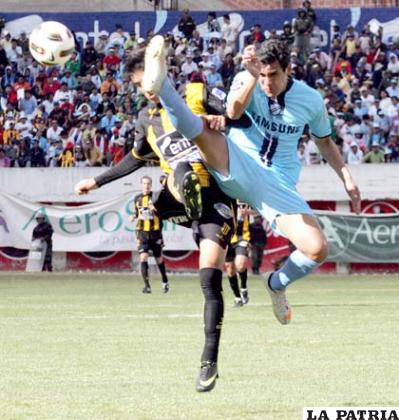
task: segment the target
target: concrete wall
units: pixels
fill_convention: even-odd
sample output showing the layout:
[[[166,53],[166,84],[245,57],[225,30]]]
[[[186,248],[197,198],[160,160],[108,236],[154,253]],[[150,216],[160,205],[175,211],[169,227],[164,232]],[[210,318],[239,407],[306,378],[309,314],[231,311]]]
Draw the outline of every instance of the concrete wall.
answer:
[[[154,189],[158,189],[159,185],[158,181],[161,173],[159,168],[144,168],[135,173],[93,192],[88,195],[79,197],[75,196],[73,190],[74,185],[81,179],[94,176],[103,171],[105,168],[26,168],[22,169],[16,168],[1,168],[0,191],[4,191],[30,201],[57,202],[86,202],[106,200],[128,192],[140,190],[140,177],[146,173],[153,178]],[[360,187],[363,200],[399,199],[399,165],[395,164],[354,165],[351,170]],[[341,182],[328,165],[316,165],[303,168],[298,189],[307,201],[347,201],[347,196]],[[26,180],[31,180],[27,189]]]

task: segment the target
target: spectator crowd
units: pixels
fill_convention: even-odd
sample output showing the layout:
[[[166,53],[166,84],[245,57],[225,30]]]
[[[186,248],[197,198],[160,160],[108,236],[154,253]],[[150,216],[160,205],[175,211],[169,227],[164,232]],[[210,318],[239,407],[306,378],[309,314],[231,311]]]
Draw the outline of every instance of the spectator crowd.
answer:
[[[135,126],[138,113],[146,103],[145,98],[137,91],[124,71],[125,58],[134,50],[144,48],[154,34],[151,30],[143,38],[117,24],[113,33],[102,31],[94,45],[90,40],[82,49],[76,42],[76,51],[64,67],[43,67],[32,59],[29,52],[27,33],[21,32],[18,38],[12,38],[9,32],[2,30],[0,42],[0,167],[58,167],[115,165],[133,147]],[[399,162],[399,44],[394,40],[388,44],[383,42],[382,32],[372,33],[367,25],[358,33],[352,26],[342,28],[334,26],[329,47],[321,50],[317,40],[317,16],[309,1],[304,1],[293,22],[286,21],[281,28],[264,28],[259,24],[254,25],[244,43],[258,45],[270,38],[279,38],[290,48],[292,75],[318,90],[324,99],[331,122],[332,135],[348,164],[395,162]],[[242,51],[238,49],[239,30],[228,14],[218,17],[215,12],[209,12],[207,23],[208,32],[201,37],[190,11],[184,10],[178,24],[178,33],[165,33],[170,78],[181,91],[191,82],[202,82],[208,90],[227,91],[235,74],[241,70]],[[323,163],[313,138],[306,131],[298,142],[298,157],[303,165]]]

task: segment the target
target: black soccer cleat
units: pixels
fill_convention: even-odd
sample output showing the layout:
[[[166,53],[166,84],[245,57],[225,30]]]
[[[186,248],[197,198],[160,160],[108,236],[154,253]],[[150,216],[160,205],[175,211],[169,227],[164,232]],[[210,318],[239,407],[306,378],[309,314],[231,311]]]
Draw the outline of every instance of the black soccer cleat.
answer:
[[[242,302],[244,305],[248,304],[249,300],[248,290],[246,289],[242,289],[240,290]]]
[[[209,392],[215,387],[216,383],[216,379],[219,377],[217,367],[217,363],[210,361],[206,361],[201,363],[201,367],[197,381],[196,388],[197,392]]]
[[[166,283],[162,283],[162,291],[164,294],[169,292],[169,282],[164,282]]]
[[[243,306],[244,304],[243,300],[241,299],[243,298],[236,297],[234,300],[234,302],[233,307],[235,308],[239,308]]]
[[[152,292],[151,287],[146,285],[142,290],[142,293],[145,294],[151,294]]]
[[[180,191],[183,201],[187,215],[191,220],[197,220],[201,218],[202,214],[202,207],[201,186],[199,178],[197,174],[193,171],[190,171],[185,174],[182,183],[181,191]]]

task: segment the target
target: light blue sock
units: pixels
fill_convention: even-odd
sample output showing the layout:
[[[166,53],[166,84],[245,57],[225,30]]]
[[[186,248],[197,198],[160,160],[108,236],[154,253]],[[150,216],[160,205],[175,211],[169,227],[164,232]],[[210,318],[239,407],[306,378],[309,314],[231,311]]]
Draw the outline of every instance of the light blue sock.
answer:
[[[159,95],[162,105],[166,111],[171,122],[178,132],[190,140],[193,139],[201,134],[203,130],[203,122],[201,118],[194,114],[191,111],[181,96],[177,92],[171,84],[168,78],[166,77],[162,85]]]
[[[314,261],[309,258],[301,252],[299,250],[295,250],[289,257],[285,262],[283,266],[277,271],[273,273],[269,281],[269,284],[273,290],[284,290],[288,285],[301,278],[307,275],[315,269],[320,263]]]

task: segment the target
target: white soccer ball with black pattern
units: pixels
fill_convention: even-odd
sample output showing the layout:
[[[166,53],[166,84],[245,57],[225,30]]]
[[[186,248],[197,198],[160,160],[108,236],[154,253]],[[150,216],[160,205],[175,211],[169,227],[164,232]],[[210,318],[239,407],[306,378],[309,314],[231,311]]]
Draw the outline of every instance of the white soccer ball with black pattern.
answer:
[[[72,32],[64,25],[55,21],[48,21],[42,23],[31,32],[29,39],[29,45],[30,51],[34,59],[40,63],[48,66],[61,65],[65,64],[69,60],[71,55],[75,50],[75,41]]]

